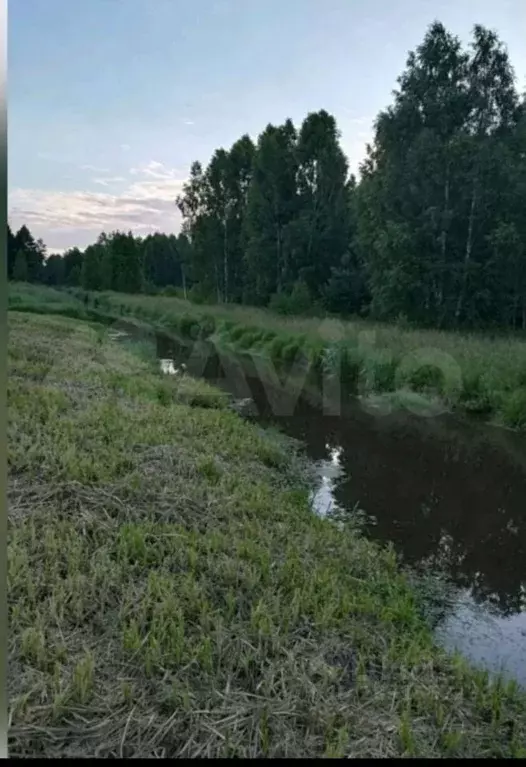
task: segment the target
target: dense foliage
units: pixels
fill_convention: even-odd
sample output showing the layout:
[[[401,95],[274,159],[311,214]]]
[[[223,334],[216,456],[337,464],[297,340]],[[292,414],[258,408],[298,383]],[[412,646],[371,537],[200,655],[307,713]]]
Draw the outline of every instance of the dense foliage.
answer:
[[[268,305],[282,312],[301,312],[310,308],[389,319],[404,318],[417,324],[444,327],[495,325],[526,328],[526,96],[520,97],[506,49],[495,33],[476,25],[469,49],[464,50],[459,40],[436,21],[428,30],[421,45],[408,58],[391,105],[378,115],[358,181],[349,173],[334,117],[323,110],[308,115],[298,130],[289,119],[282,125],[267,125],[255,143],[245,134],[229,150],[217,149],[206,168],[195,162],[177,204],[184,220],[180,236],[155,234],[142,239],[123,233],[104,234],[82,254],[77,248],[44,261],[44,243],[35,242],[25,226],[14,236],[9,229],[9,277],[133,293],[177,285],[195,301],[228,302]]]

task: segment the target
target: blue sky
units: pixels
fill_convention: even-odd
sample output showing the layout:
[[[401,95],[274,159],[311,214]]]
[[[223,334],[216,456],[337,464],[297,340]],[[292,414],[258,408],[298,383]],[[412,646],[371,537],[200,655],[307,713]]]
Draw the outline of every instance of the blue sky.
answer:
[[[245,131],[255,138],[268,122],[281,122],[290,116],[298,126],[308,112],[323,108],[335,114],[352,170],[357,170],[376,114],[390,102],[397,75],[403,70],[408,50],[420,44],[427,26],[436,18],[467,42],[474,22],[495,28],[508,46],[521,91],[526,89],[526,0],[240,0],[10,0],[8,12],[8,121],[9,215],[12,226],[26,225],[55,252],[92,242],[103,229],[125,228],[144,235],[153,230],[177,231],[181,223],[174,201],[195,158],[206,163],[217,146],[229,147]]]

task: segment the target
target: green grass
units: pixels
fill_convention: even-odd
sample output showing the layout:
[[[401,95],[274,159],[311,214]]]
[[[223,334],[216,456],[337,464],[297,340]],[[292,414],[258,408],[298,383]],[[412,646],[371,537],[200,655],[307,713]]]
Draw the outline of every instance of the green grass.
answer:
[[[10,307],[18,310],[57,313],[88,319],[114,319],[121,317],[191,340],[210,339],[227,350],[244,355],[257,355],[272,361],[274,365],[285,367],[293,362],[307,369],[336,373],[340,370],[344,390],[368,397],[376,394],[411,391],[418,393],[422,401],[427,398],[431,408],[438,397],[448,409],[483,417],[516,429],[526,429],[526,339],[519,335],[492,338],[473,333],[465,334],[427,330],[417,330],[361,321],[344,322],[331,318],[294,318],[281,316],[266,310],[234,305],[222,306],[197,305],[176,297],[164,296],[128,295],[108,292],[89,295],[88,305],[84,304],[84,290],[56,291],[44,287],[12,284],[10,288]]]
[[[69,318],[9,312],[9,425],[8,429],[9,525],[8,555],[10,750],[12,756],[238,757],[525,756],[526,700],[513,684],[494,682],[436,647],[409,579],[400,571],[394,553],[312,514],[308,501],[307,475],[295,450],[275,433],[265,434],[229,410],[221,393],[183,376],[162,379],[145,356],[112,342],[102,328]]]

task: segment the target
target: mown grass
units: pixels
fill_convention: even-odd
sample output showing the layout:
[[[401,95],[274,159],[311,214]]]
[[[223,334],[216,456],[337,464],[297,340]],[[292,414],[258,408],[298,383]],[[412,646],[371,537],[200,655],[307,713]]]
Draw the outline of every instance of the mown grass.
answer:
[[[267,310],[237,306],[210,306],[196,305],[176,297],[117,294],[110,292],[86,295],[83,291],[72,289],[69,293],[56,291],[50,293],[49,311],[85,318],[96,317],[116,318],[124,316],[191,340],[206,338],[233,352],[266,358],[276,365],[286,367],[293,363],[317,374],[340,375],[343,391],[367,397],[383,394],[390,400],[412,408],[415,392],[432,407],[437,398],[447,408],[483,417],[516,429],[526,428],[526,340],[519,336],[491,338],[479,335],[412,329],[361,321],[342,322],[333,318],[292,318],[280,316]],[[20,310],[45,311],[48,289],[30,285],[31,295],[26,293],[26,286],[14,285],[10,290],[10,305]],[[56,296],[63,296],[63,306]]]
[[[9,531],[8,552],[10,748],[12,756],[239,757],[526,756],[526,697],[511,683],[494,682],[436,647],[414,591],[391,550],[379,548],[349,529],[316,517],[310,510],[301,459],[278,435],[263,433],[225,407],[224,397],[204,384],[180,377],[161,378],[145,358],[111,341],[104,330],[69,318],[9,313]]]

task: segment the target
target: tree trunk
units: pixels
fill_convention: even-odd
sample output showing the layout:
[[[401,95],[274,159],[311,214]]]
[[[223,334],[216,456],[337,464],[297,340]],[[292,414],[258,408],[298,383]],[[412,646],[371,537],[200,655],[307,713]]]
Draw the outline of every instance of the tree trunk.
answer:
[[[444,205],[442,221],[442,227],[440,239],[441,243],[441,260],[438,285],[437,298],[437,304],[440,309],[443,302],[444,282],[444,278],[446,266],[447,240],[447,236],[449,224],[449,209],[450,187],[450,162],[448,161],[446,168],[446,175],[444,187]]]
[[[182,279],[183,295],[185,300],[187,299],[186,278],[184,266],[185,265],[181,264],[181,273]]]
[[[229,286],[229,274],[228,251],[228,242],[227,217],[225,217],[224,226],[223,260],[224,272],[224,301],[228,303],[229,297],[229,292],[228,294]]]
[[[468,272],[470,265],[472,251],[474,223],[477,199],[477,179],[475,175],[473,181],[468,228],[461,286],[457,302],[455,313],[455,321],[458,324],[464,305],[467,283]]]
[[[214,267],[216,283],[217,302],[220,303],[222,302],[221,292],[220,288],[219,271],[217,260],[216,258],[214,261]]]
[[[282,251],[281,242],[281,225],[277,222],[276,233],[276,288],[277,292],[280,292],[282,287],[281,252]]]

